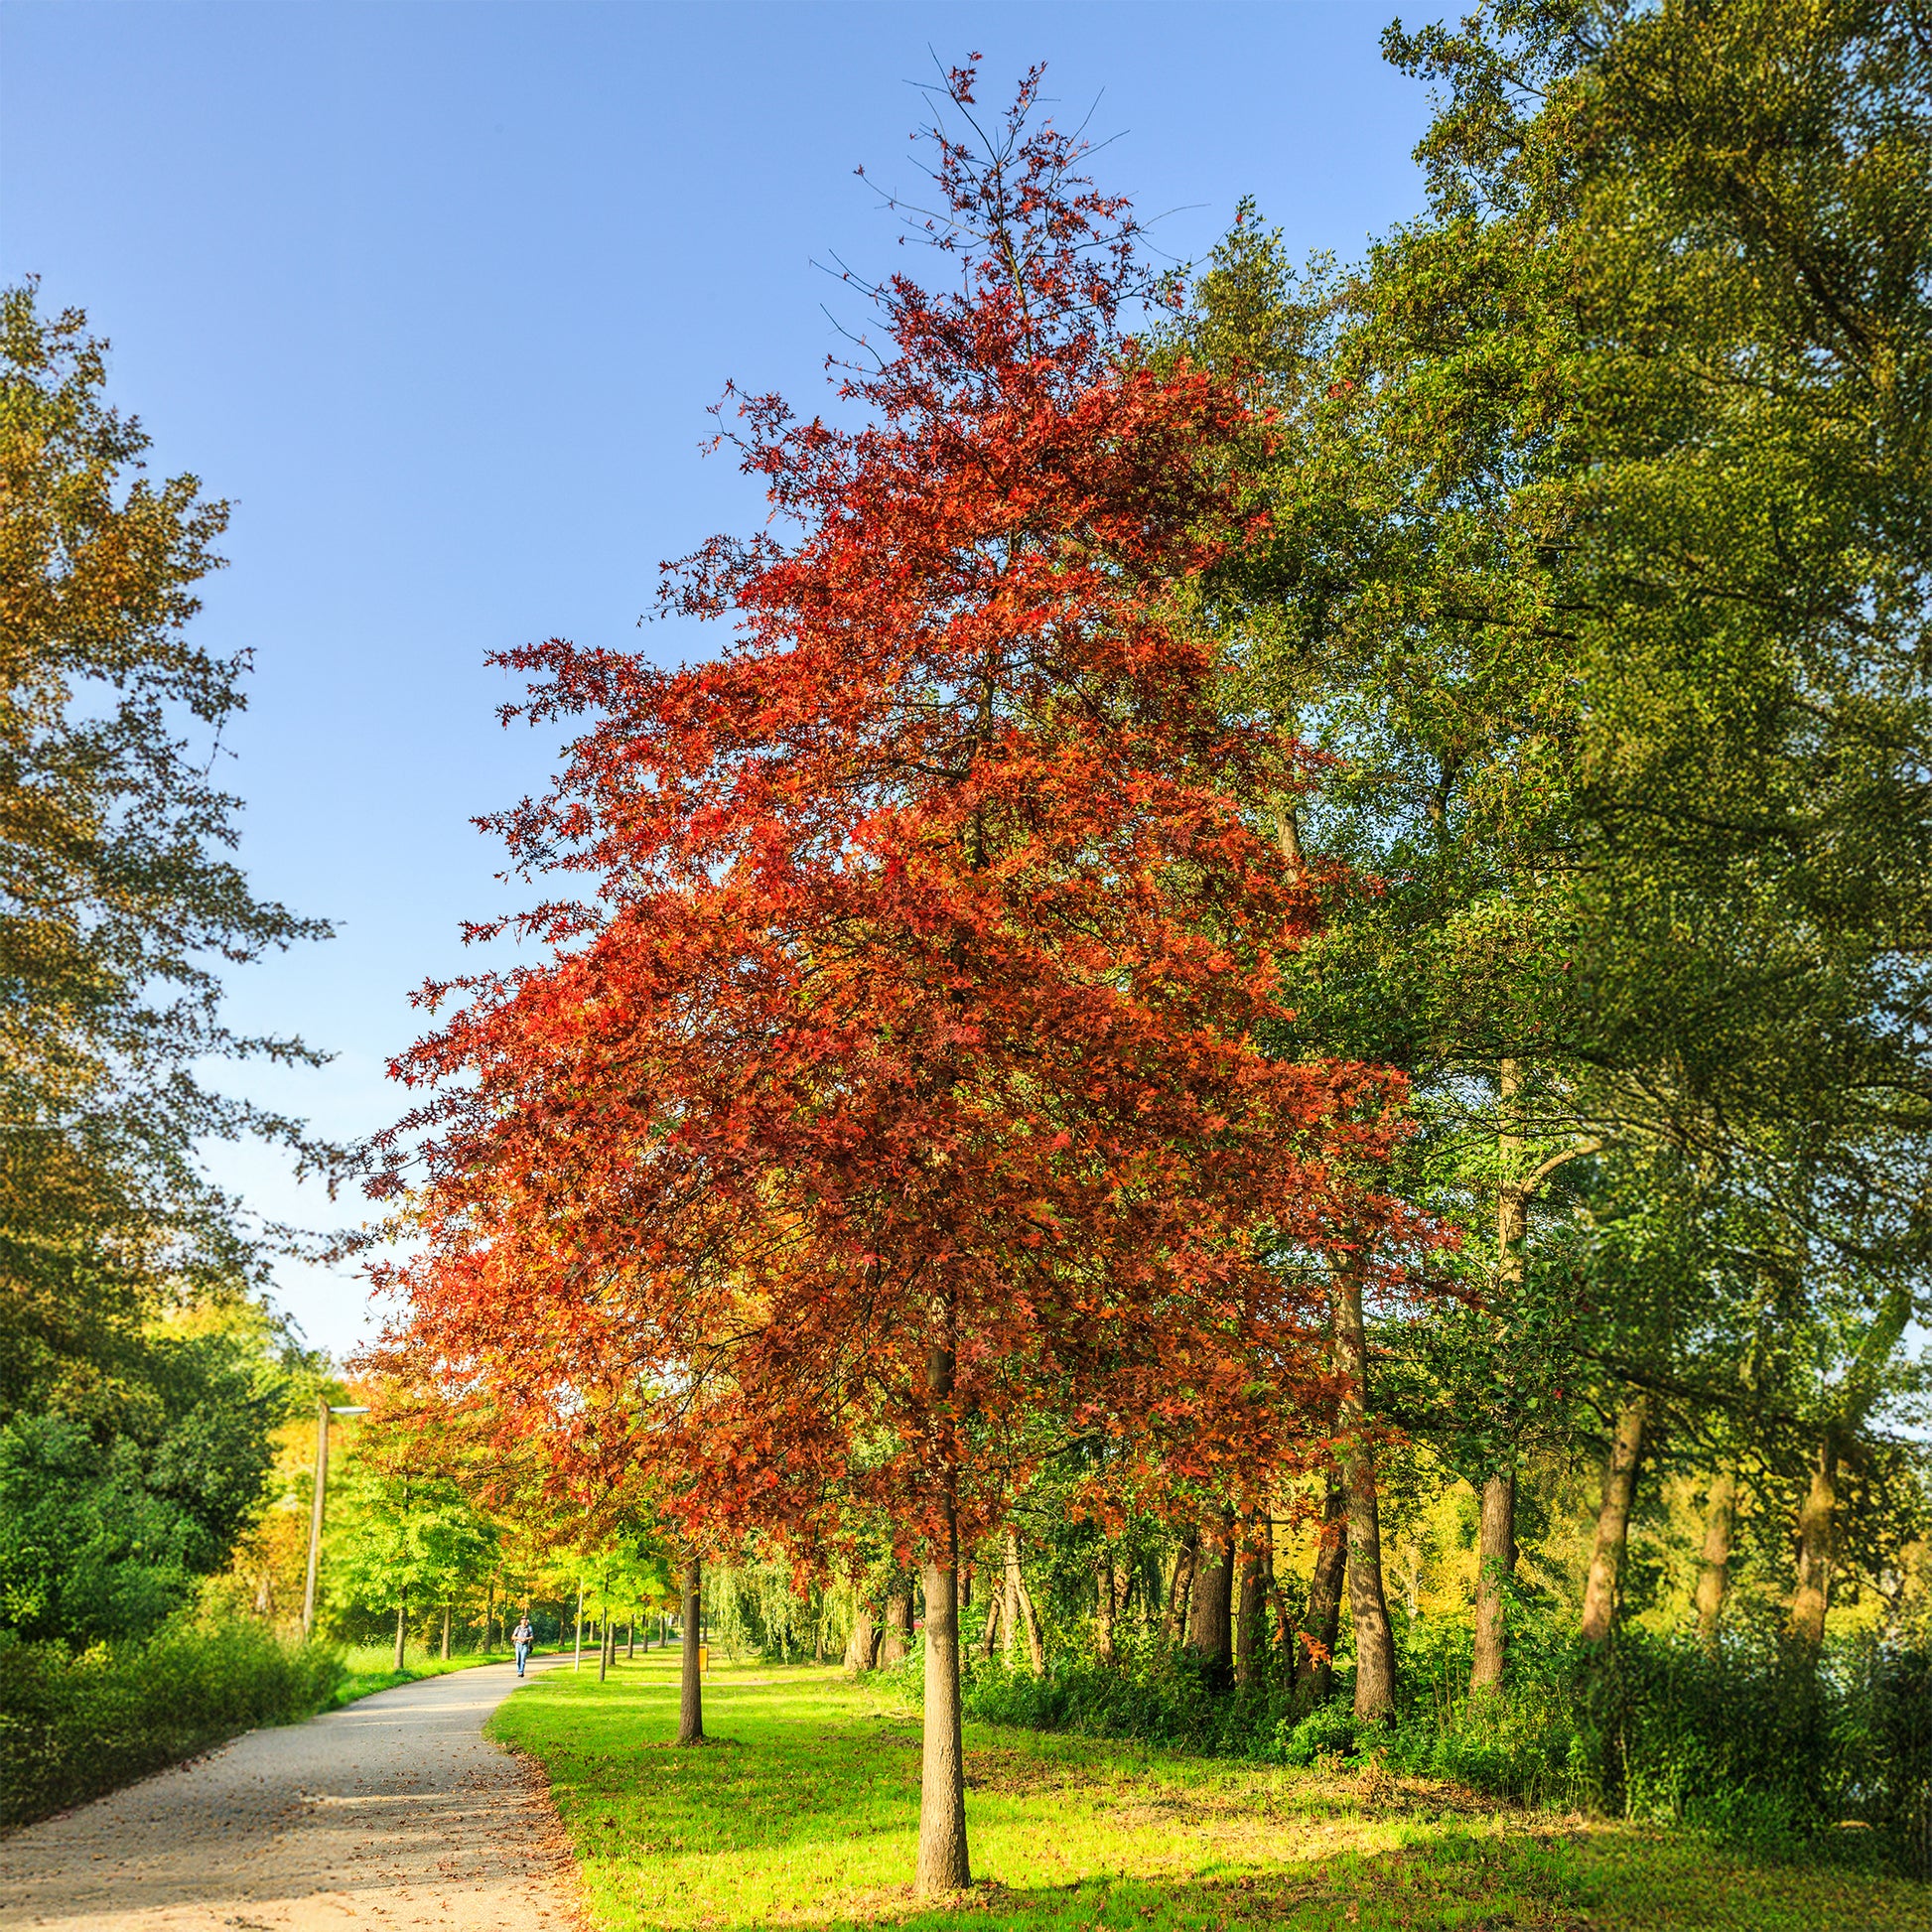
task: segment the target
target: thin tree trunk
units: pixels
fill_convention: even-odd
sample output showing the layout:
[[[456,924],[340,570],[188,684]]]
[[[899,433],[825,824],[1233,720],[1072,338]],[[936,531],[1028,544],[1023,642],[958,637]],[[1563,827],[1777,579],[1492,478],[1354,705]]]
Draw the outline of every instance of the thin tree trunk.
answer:
[[[483,1631],[483,1649],[485,1656],[491,1652],[491,1633],[493,1620],[496,1575],[492,1572],[488,1582]]]
[[[1611,1634],[1649,1410],[1649,1396],[1638,1392],[1618,1414],[1608,1459],[1585,1594],[1580,1634],[1587,1643],[1602,1645]]]
[[[695,1552],[687,1558],[682,1579],[682,1637],[680,1705],[677,1743],[681,1746],[696,1746],[704,1741],[702,1715],[702,1688],[699,1653],[702,1618],[702,1583],[701,1560]]]
[[[1723,1608],[1727,1589],[1729,1564],[1737,1498],[1737,1481],[1734,1472],[1725,1470],[1716,1475],[1707,1494],[1707,1521],[1695,1598],[1701,1643],[1707,1652],[1716,1652]]]
[[[1176,1553],[1162,1629],[1163,1642],[1171,1646],[1182,1634],[1186,1614],[1190,1601],[1197,1555],[1197,1531],[1190,1527]]]
[[[584,1629],[584,1583],[580,1578],[576,1616],[573,1670],[581,1670]]]
[[[1395,1710],[1396,1660],[1383,1584],[1379,1529],[1379,1503],[1375,1460],[1365,1435],[1367,1379],[1366,1341],[1359,1269],[1351,1264],[1338,1272],[1335,1332],[1337,1359],[1347,1383],[1342,1405],[1343,1430],[1348,1442],[1345,1469],[1348,1534],[1347,1587],[1356,1647],[1355,1715],[1364,1721],[1392,1722]]]
[[[394,1656],[394,1670],[399,1673],[404,1669],[404,1659],[406,1628],[406,1603],[399,1601],[397,1613],[396,1634]]]
[[[1272,1575],[1273,1561],[1272,1521],[1265,1517],[1251,1527],[1254,1545],[1241,1553],[1238,1590],[1239,1611],[1234,1660],[1235,1679],[1238,1685],[1251,1686],[1259,1681],[1265,1648],[1263,1640],[1268,1578]]]
[[[1043,1635],[1035,1605],[1026,1585],[1021,1565],[1017,1533],[1009,1526],[1006,1545],[1008,1611],[1016,1628],[1008,1630],[1007,1655],[1011,1666],[1018,1630],[1024,1630],[1032,1675],[1037,1678],[1044,1674]]]
[[[910,1654],[913,1618],[910,1581],[899,1577],[886,1597],[884,1632],[879,1654],[881,1668],[890,1668],[903,1662]]]
[[[1303,1633],[1311,1642],[1299,1643],[1295,1669],[1295,1683],[1312,1703],[1325,1702],[1332,1690],[1332,1654],[1338,1638],[1341,1600],[1348,1554],[1346,1489],[1339,1477],[1331,1473],[1327,1480],[1322,1525],[1315,1553]]]
[[[1822,1440],[1798,1522],[1798,1578],[1789,1620],[1790,1636],[1815,1649],[1824,1644],[1833,1559],[1837,1477],[1836,1443],[1829,1434]]]
[[[1480,1507],[1471,1695],[1498,1690],[1503,1683],[1506,1646],[1506,1605],[1508,1582],[1513,1574],[1517,1554],[1514,1534],[1516,1475],[1513,1468],[1494,1471],[1483,1484]]]
[[[995,1654],[1002,1618],[1002,1596],[996,1593],[988,1598],[986,1618],[980,1645],[980,1653],[983,1659],[990,1661]]]
[[[1190,1598],[1187,1643],[1202,1663],[1211,1684],[1224,1689],[1232,1680],[1232,1641],[1231,1618],[1235,1577],[1234,1524],[1231,1510],[1223,1509],[1209,1513],[1200,1524],[1199,1555]]]
[[[1517,1559],[1515,1524],[1517,1482],[1514,1462],[1489,1471],[1480,1492],[1471,1696],[1499,1689],[1504,1679],[1507,1643],[1507,1597]],[[1520,1116],[1521,1073],[1514,1057],[1504,1057],[1499,1064],[1498,1091],[1499,1107],[1497,1216],[1497,1280],[1509,1320],[1525,1281],[1528,1195],[1521,1179],[1523,1149]]]
[[[1114,1624],[1116,1610],[1114,1567],[1111,1556],[1104,1551],[1096,1565],[1095,1654],[1099,1661],[1111,1665],[1116,1659]]]
[[[448,1662],[451,1652],[451,1630],[453,1610],[453,1603],[446,1598],[443,1615],[441,1641],[441,1660]]]
[[[964,1775],[959,1652],[957,1513],[952,1476],[948,1466],[940,1501],[941,1533],[923,1568],[925,1609],[922,1776],[915,1890],[921,1897],[962,1890],[971,1884],[964,1805]],[[938,1403],[951,1396],[953,1385],[953,1355],[945,1345],[928,1349],[927,1382],[929,1395]]]

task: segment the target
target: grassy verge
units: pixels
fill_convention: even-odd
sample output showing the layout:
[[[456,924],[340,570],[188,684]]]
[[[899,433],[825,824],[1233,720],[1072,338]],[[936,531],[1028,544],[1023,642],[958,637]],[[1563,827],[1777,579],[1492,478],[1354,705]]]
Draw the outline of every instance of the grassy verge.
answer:
[[[621,1666],[602,1687],[593,1672],[554,1671],[518,1693],[491,1719],[490,1733],[544,1760],[601,1928],[846,1926],[1035,1928],[1297,1928],[1299,1932],[1386,1932],[1508,1926],[1519,1932],[1638,1932],[1677,1927],[1724,1932],[1881,1932],[1928,1923],[1932,1892],[1911,1882],[1828,1868],[1751,1864],[1693,1837],[1495,1807],[1450,1784],[1204,1759],[1155,1747],[968,1724],[968,1815],[977,1887],[954,1906],[919,1909],[909,1893],[918,1799],[919,1731],[915,1713],[889,1689],[847,1683],[835,1670],[719,1665],[706,1685],[707,1747],[675,1749],[676,1650]]]
[[[341,1653],[345,1676],[320,1708],[325,1711],[338,1709],[366,1697],[406,1683],[486,1664],[512,1661],[514,1652],[507,1650],[463,1654],[444,1659],[428,1648],[406,1650],[403,1670],[394,1669],[394,1645],[386,1644],[352,1647]]]

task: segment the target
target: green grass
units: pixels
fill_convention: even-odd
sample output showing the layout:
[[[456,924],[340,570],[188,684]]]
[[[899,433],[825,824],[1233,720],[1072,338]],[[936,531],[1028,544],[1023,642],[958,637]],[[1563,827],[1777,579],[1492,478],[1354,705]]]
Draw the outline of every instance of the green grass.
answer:
[[[1297,1928],[1297,1932],[1502,1928],[1572,1932],[1893,1932],[1932,1925],[1932,1890],[1907,1882],[1823,1866],[1755,1866],[1694,1838],[1500,1808],[1448,1785],[1199,1759],[1154,1748],[968,1724],[968,1817],[976,1888],[952,1905],[918,1908],[909,1894],[918,1800],[919,1732],[916,1713],[889,1689],[847,1682],[836,1670],[715,1662],[706,1687],[706,1747],[675,1748],[677,1650],[624,1664],[601,1687],[593,1670],[558,1670],[520,1689],[491,1720],[490,1734],[543,1760],[581,1864],[595,1924],[604,1929],[770,1926],[1033,1929]]]
[[[504,1650],[457,1655],[445,1660],[428,1647],[406,1649],[403,1670],[394,1669],[394,1645],[390,1643],[348,1647],[342,1655],[347,1674],[320,1709],[326,1711],[338,1709],[376,1693],[414,1681],[486,1664],[513,1661],[513,1651]]]

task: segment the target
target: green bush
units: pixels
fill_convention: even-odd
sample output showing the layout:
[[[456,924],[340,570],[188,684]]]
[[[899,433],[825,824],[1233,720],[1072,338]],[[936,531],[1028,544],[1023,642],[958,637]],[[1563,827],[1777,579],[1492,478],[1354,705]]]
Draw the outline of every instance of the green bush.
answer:
[[[1501,1692],[1469,1698],[1470,1630],[1448,1618],[1401,1627],[1401,1707],[1393,1726],[1357,1727],[1349,1671],[1338,1671],[1334,1698],[1311,1712],[1278,1683],[1230,1691],[1215,1687],[1188,1653],[1148,1646],[1110,1665],[1073,1653],[1039,1678],[982,1663],[968,1672],[964,1708],[985,1722],[1131,1738],[1213,1754],[1310,1764],[1319,1757],[1377,1754],[1394,1771],[1449,1780],[1522,1804],[1599,1810],[1702,1831],[1764,1855],[1887,1862],[1915,1876],[1932,1876],[1932,1656],[1858,1640],[1829,1644],[1822,1660],[1788,1648],[1774,1631],[1732,1633],[1714,1654],[1689,1638],[1623,1631],[1609,1656],[1587,1654],[1570,1633],[1525,1611],[1513,1627],[1509,1685]]]
[[[58,1641],[28,1642],[0,1631],[0,1760],[7,1768],[0,1790],[0,1827],[24,1824],[121,1785],[251,1727],[304,1720],[332,1695],[344,1671],[339,1656],[323,1646],[288,1646],[260,1625],[237,1621],[213,1626],[179,1620],[143,1643],[98,1644],[77,1653]]]

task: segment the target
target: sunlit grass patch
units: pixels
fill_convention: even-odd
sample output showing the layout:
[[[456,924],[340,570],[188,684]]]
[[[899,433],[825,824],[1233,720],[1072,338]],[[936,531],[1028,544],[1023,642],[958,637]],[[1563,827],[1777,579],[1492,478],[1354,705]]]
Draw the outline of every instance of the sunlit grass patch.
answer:
[[[849,1682],[837,1669],[719,1663],[706,1682],[706,1747],[676,1749],[678,1652],[623,1664],[600,1687],[594,1669],[556,1671],[520,1690],[492,1719],[491,1733],[542,1758],[582,1864],[594,1918],[608,1932],[686,1927],[834,1926],[1075,1928],[1270,1927],[1357,1932],[1439,1927],[1587,1932],[1712,1927],[1724,1932],[1891,1932],[1932,1923],[1926,1887],[1812,1868],[1751,1867],[1693,1839],[1486,1806],[1455,1787],[1186,1756],[1148,1746],[975,1725],[966,1727],[974,1892],[934,1908],[911,1898],[920,1753],[918,1715],[891,1686]]]

